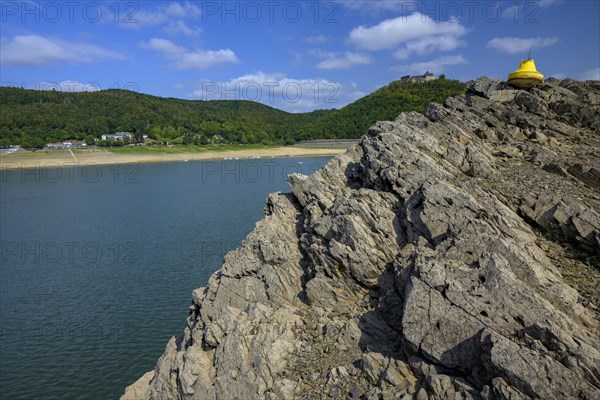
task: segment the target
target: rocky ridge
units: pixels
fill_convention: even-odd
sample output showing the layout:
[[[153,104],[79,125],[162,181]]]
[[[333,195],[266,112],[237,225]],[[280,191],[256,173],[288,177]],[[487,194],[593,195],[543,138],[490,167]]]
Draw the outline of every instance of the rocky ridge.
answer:
[[[511,89],[499,81],[483,78],[468,83],[468,93],[428,107],[426,114],[402,113],[394,122],[377,122],[358,143],[311,176],[289,175],[290,194],[274,193],[267,199],[264,216],[238,249],[226,255],[222,268],[211,277],[206,287],[195,290],[183,337],[171,338],[155,369],[128,388],[122,399],[419,399],[600,399],[599,287],[600,272],[600,81],[550,80],[529,91]]]

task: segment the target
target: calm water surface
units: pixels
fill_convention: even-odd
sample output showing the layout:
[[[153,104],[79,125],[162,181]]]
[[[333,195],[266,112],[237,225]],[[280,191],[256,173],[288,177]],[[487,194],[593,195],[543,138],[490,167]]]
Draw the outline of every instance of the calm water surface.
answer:
[[[276,191],[290,192],[284,176],[292,171],[310,174],[327,162],[329,158],[290,158],[284,159],[234,160],[210,162],[189,162],[36,169],[0,171],[0,399],[117,399],[128,385],[154,366],[170,336],[182,334],[193,289],[205,285],[211,273],[220,267],[224,253],[236,247],[260,219],[267,194]]]

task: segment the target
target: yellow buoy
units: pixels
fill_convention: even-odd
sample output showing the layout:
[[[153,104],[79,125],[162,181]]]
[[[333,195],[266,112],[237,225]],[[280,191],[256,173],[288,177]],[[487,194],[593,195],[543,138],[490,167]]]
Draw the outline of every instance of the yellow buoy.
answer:
[[[536,70],[536,67],[533,59],[529,58],[526,60],[522,60],[520,65],[518,69],[508,75],[508,84],[514,87],[522,89],[527,89],[532,87],[542,82],[544,77],[541,73]]]

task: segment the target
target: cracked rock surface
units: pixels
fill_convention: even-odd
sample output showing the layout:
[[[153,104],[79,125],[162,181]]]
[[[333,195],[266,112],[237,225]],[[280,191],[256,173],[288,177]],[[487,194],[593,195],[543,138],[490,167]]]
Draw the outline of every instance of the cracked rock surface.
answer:
[[[171,339],[154,369],[128,388],[121,400],[219,399],[600,399],[600,358],[598,298],[600,290],[600,81],[549,80],[530,91],[514,90],[486,77],[468,83],[467,94],[429,105],[426,115],[404,112],[394,122],[377,122],[359,143],[310,176],[291,174],[288,180],[293,193],[269,195],[263,217],[239,248],[226,255],[222,269],[212,275],[206,287],[195,290],[183,336]]]

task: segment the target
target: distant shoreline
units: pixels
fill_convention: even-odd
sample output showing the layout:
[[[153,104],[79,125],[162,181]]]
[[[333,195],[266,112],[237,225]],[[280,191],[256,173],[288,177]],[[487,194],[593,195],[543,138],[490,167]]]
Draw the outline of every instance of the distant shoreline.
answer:
[[[115,152],[108,150],[79,150],[72,153],[68,150],[28,151],[21,151],[0,155],[0,170],[18,169],[51,168],[75,166],[125,164],[148,163],[207,160],[274,158],[297,157],[320,157],[333,156],[345,152],[345,148],[316,148],[294,147],[266,147],[262,148],[242,148],[238,150],[229,149],[225,150],[203,150],[195,152],[187,151],[174,151],[170,152],[152,151],[130,152],[119,150]]]

